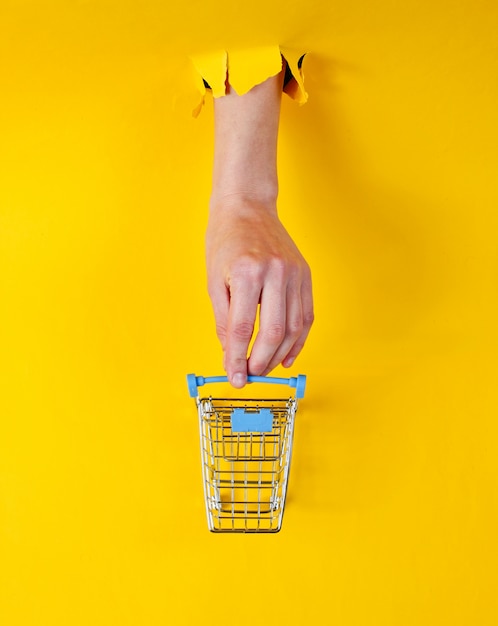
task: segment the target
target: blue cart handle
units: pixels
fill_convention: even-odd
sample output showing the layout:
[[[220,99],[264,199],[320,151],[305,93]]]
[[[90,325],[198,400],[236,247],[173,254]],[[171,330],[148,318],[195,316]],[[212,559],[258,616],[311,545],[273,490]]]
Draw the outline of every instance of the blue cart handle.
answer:
[[[280,384],[289,386],[296,389],[295,395],[298,399],[304,397],[306,382],[306,375],[298,375],[297,377],[283,378],[275,377],[255,376],[249,375],[247,378],[248,382]],[[190,396],[196,398],[198,394],[198,387],[211,383],[219,383],[228,382],[228,377],[226,376],[203,377],[192,374],[187,374],[187,382]]]

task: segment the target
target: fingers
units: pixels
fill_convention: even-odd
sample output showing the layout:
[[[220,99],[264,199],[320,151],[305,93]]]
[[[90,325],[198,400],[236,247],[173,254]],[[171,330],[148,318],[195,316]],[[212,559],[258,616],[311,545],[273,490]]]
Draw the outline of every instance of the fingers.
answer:
[[[290,285],[287,290],[286,299],[286,333],[282,342],[266,365],[262,373],[263,375],[267,375],[272,370],[286,359],[290,351],[302,334],[303,328],[303,316],[300,290],[299,286],[296,288]]]
[[[282,347],[289,341],[287,329],[288,315],[292,313],[292,309],[288,311],[287,294],[287,281],[280,271],[274,271],[266,280],[261,294],[260,309],[259,330],[252,349],[248,364],[249,372],[254,375],[263,375],[273,367],[269,366],[275,359]]]
[[[247,277],[243,279],[232,279],[230,286],[230,304],[227,323],[225,361],[225,366],[229,380],[234,387],[241,388],[246,384],[248,371],[247,362],[247,355],[249,346],[253,333],[261,291],[260,283]]]
[[[304,345],[314,319],[310,271],[306,266],[302,281],[298,279],[288,280],[279,271],[275,271],[266,276],[261,289],[261,281],[249,276],[232,278],[230,290],[223,283],[209,289],[216,321],[216,331],[224,352],[224,368],[233,387],[241,388],[247,383],[247,374],[258,375],[266,375],[282,362],[284,367],[291,367]],[[253,333],[258,307],[260,303],[260,318],[259,331],[248,361],[247,357],[248,349]]]
[[[282,363],[284,367],[291,367],[299,353],[300,353],[305,343],[314,320],[314,315],[312,291],[311,277],[309,269],[301,287],[302,325],[301,332],[285,357],[282,358]]]
[[[311,286],[311,279],[309,269],[305,264],[304,268],[291,268],[290,277],[286,279],[277,272],[264,286],[261,297],[260,320],[260,328],[249,359],[248,368],[250,374],[259,375],[266,375],[280,363],[287,367],[291,366],[304,345],[313,321],[313,308]]]
[[[216,328],[216,333],[222,347],[223,353],[225,353],[226,347],[226,340],[230,299],[228,290],[224,283],[220,282],[221,283],[209,284],[208,291],[211,301],[215,318]]]
[[[208,274],[208,286],[216,321],[216,331],[224,352],[224,367],[233,386],[240,388],[246,384],[248,374],[265,375],[280,363],[289,368],[306,341],[313,319],[313,308],[310,270],[294,243],[274,213],[251,203],[251,219],[247,218],[246,206],[240,214],[232,211],[218,213],[212,210],[206,238],[206,258]],[[259,307],[259,330],[248,359],[249,348]]]

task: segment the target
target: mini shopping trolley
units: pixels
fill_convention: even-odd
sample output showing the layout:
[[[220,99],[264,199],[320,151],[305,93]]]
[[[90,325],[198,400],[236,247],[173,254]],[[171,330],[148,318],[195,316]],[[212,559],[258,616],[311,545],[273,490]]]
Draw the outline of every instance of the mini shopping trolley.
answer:
[[[248,381],[252,383],[270,383],[287,385],[295,390],[294,395],[283,399],[238,399],[199,397],[198,388],[208,383],[227,382],[227,376],[205,377],[188,374],[187,379],[190,396],[196,399],[199,420],[201,456],[205,501],[209,529],[214,532],[259,533],[274,533],[280,530],[284,512],[293,441],[294,423],[298,400],[304,397],[306,379],[304,375],[288,378],[249,376]]]

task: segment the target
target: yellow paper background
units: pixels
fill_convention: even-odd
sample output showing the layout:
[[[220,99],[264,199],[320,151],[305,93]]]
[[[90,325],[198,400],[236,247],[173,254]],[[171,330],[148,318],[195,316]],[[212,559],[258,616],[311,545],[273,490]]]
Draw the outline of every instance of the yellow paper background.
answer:
[[[498,4],[490,1],[390,2],[222,3],[74,2],[3,2],[0,17],[0,622],[8,626],[202,624],[271,622],[355,625],[495,625],[498,617],[496,593],[498,432],[497,349],[498,286],[497,49]],[[221,357],[205,287],[203,250],[212,148],[212,103],[208,95],[202,116],[193,121],[197,76],[187,56],[212,50],[277,45],[310,52],[304,63],[309,102],[303,108],[284,98],[279,150],[281,217],[313,268],[317,323],[294,370],[308,374],[309,386],[298,416],[288,502],[282,533],[274,536],[213,536],[205,528],[195,408],[184,383],[185,373],[219,374]]]

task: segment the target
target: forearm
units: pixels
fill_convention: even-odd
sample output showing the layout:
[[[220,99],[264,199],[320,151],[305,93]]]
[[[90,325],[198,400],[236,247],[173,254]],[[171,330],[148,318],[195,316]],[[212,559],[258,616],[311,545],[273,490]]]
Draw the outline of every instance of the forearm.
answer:
[[[277,143],[282,87],[284,75],[283,71],[277,75],[256,86],[243,96],[238,96],[229,86],[227,95],[214,100],[215,124],[215,143],[211,208],[215,208],[230,195],[275,207],[278,190],[277,165]]]

